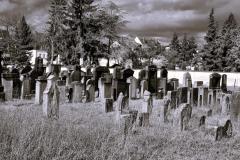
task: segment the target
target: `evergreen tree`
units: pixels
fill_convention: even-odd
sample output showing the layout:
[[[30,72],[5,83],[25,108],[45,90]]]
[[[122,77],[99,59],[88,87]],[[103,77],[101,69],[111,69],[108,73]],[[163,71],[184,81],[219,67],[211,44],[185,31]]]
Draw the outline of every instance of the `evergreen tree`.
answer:
[[[32,49],[33,49],[32,42],[33,41],[32,36],[31,30],[25,19],[24,15],[19,22],[16,28],[15,38],[16,46],[16,52],[12,54],[13,60],[13,62],[17,63],[21,65],[26,64],[28,61],[29,63],[29,55],[28,51]]]
[[[46,39],[46,43],[45,47],[47,50],[49,54],[48,58],[52,58],[52,53],[55,58],[59,53],[63,58],[66,53],[67,53],[68,49],[66,46],[67,39],[68,37],[64,34],[66,33],[65,30],[66,8],[67,3],[66,0],[52,0],[50,1],[49,18],[48,23],[49,27],[47,31]]]
[[[175,33],[174,32],[173,37],[170,44],[170,51],[165,53],[167,54],[165,55],[168,61],[168,64],[169,68],[174,69],[176,68],[174,66],[178,65],[180,61],[181,47],[178,37],[177,33]]]
[[[217,51],[217,47],[216,42],[218,35],[217,23],[215,22],[214,13],[214,9],[212,9],[210,14],[209,17],[209,22],[207,34],[206,33],[205,39],[207,43],[204,47],[204,49],[202,52],[202,62],[205,70],[220,70],[221,66],[221,59]]]
[[[220,40],[219,47],[221,50],[219,51],[222,58],[223,69],[227,71],[231,71],[231,68],[234,67],[232,63],[232,60],[230,59],[231,55],[230,56],[231,52],[230,51],[234,45],[234,41],[237,34],[237,23],[235,19],[233,14],[231,13],[228,18],[225,22],[222,29]]]

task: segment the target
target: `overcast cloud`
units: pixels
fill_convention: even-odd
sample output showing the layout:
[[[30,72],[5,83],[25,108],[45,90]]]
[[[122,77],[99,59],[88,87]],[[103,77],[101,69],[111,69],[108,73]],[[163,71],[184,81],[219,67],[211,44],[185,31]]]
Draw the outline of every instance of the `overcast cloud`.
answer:
[[[239,13],[240,4],[239,0],[111,0],[122,8],[122,9],[128,13],[123,17],[129,22],[122,32],[132,34],[138,36],[159,37],[163,40],[167,40],[171,37],[173,32],[186,33],[197,36],[198,38],[203,36],[206,31],[207,27],[208,17],[211,8],[215,8],[215,12],[216,18],[220,24],[224,21],[231,12],[235,15],[238,22],[240,18],[240,11]],[[26,15],[28,22],[35,28],[42,30],[46,27],[46,23],[48,15],[48,0],[0,0],[0,15],[3,16]]]

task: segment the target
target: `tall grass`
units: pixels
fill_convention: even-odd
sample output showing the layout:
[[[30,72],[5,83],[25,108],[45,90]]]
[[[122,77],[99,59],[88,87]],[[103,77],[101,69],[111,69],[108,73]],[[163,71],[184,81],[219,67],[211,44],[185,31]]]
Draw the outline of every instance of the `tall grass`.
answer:
[[[115,117],[114,113],[104,114],[101,103],[88,104],[81,104],[73,105],[65,104],[60,107],[60,119],[57,121],[49,121],[42,116],[42,110],[41,106],[31,106],[27,107],[23,106],[17,107],[13,110],[7,110],[6,107],[0,107],[0,159],[25,160],[45,159],[64,160],[72,159],[74,160],[83,159],[96,160],[115,159],[119,160],[136,159],[223,159],[239,159],[240,155],[240,137],[236,132],[233,138],[229,139],[224,139],[219,142],[212,141],[205,133],[192,126],[189,131],[181,132],[177,132],[169,125],[161,124],[158,119],[157,114],[153,114],[151,118],[151,126],[147,128],[135,128],[124,138],[114,122]],[[156,104],[153,112],[159,112]]]

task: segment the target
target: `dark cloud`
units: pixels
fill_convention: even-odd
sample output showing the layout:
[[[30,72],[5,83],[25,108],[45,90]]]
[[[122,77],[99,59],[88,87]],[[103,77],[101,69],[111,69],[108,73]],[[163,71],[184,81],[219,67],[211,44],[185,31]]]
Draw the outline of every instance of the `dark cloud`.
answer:
[[[208,16],[211,8],[215,8],[216,14],[216,18],[220,24],[224,21],[232,11],[238,21],[240,18],[240,12],[238,12],[240,5],[239,0],[111,0],[118,5],[128,13],[124,17],[129,22],[123,30],[124,33],[129,33],[134,35],[139,36],[162,37],[160,38],[167,40],[171,37],[173,32],[184,33],[189,33],[190,35],[194,35],[198,37],[203,37],[203,33],[206,32],[208,20]],[[0,0],[0,16],[26,15],[28,20],[32,25],[34,27],[41,30],[45,27],[48,15],[48,6],[49,0]],[[108,0],[101,0],[106,1]]]

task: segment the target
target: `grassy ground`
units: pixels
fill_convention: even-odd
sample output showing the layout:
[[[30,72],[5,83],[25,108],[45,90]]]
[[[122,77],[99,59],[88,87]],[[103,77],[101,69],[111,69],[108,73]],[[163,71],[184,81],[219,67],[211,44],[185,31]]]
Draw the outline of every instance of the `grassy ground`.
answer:
[[[85,104],[65,104],[60,106],[60,119],[57,121],[50,121],[45,119],[42,115],[42,110],[41,106],[37,106],[29,102],[22,102],[18,101],[0,105],[0,159],[25,160],[45,159],[64,160],[72,159],[76,160],[80,159],[99,160],[111,159],[124,160],[130,159],[134,160],[143,159],[168,159],[185,160],[207,159],[211,160],[240,159],[240,136],[235,130],[233,138],[229,139],[224,139],[218,143],[214,141],[211,136],[205,134],[205,132],[198,129],[195,125],[197,123],[194,114],[191,123],[190,131],[179,132],[175,131],[171,125],[161,124],[157,116],[159,111],[158,103],[153,103],[155,104],[151,121],[151,126],[146,128],[135,128],[124,138],[114,121],[115,117],[115,113],[111,113],[105,114],[100,102]],[[137,107],[139,103],[131,103]]]

